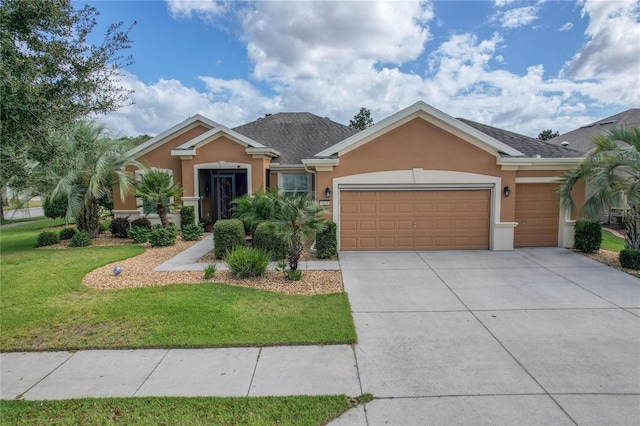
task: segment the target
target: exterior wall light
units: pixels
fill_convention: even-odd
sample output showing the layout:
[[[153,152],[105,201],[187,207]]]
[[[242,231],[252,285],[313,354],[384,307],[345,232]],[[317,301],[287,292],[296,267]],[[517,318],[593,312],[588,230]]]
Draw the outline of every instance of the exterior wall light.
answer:
[[[329,199],[331,195],[331,191],[329,187],[327,186],[324,193],[325,194],[325,198]]]
[[[511,190],[510,189],[508,185],[503,188],[503,192],[505,197],[509,197],[510,195]]]

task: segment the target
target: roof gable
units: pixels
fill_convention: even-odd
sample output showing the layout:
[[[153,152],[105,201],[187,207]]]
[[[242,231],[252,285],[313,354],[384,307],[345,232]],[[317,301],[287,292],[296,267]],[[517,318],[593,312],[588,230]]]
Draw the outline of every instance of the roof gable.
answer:
[[[390,131],[416,118],[420,118],[480,148],[497,156],[501,153],[505,153],[511,156],[523,156],[524,154],[512,147],[462,122],[423,102],[419,101],[411,106],[348,138],[316,154],[315,157],[330,157],[343,155]]]
[[[199,114],[196,114],[170,128],[131,150],[127,153],[133,158],[138,158],[186,132],[200,125],[210,129],[217,127],[221,125],[210,119]]]

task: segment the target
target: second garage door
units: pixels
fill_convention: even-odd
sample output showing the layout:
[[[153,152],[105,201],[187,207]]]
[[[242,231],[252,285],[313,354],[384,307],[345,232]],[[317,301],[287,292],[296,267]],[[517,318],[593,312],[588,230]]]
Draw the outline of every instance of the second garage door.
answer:
[[[340,192],[340,236],[341,250],[440,250],[463,249],[489,249],[490,209],[490,190],[477,190],[364,191],[346,190]]]

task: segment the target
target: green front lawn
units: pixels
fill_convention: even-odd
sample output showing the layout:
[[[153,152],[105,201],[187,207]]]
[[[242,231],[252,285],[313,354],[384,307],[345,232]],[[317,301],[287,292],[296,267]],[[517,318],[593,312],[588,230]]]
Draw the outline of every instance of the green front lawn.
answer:
[[[295,296],[212,283],[176,285],[118,290],[93,290],[82,285],[81,280],[86,273],[103,265],[139,254],[144,249],[138,246],[95,247],[58,250],[33,248],[40,228],[62,223],[62,221],[49,221],[25,225],[0,231],[0,264],[1,326],[0,351],[18,351],[105,348],[196,347],[252,346],[327,343],[351,343],[357,340],[346,294]]]
[[[314,425],[325,424],[361,402],[371,400],[370,396],[352,399],[342,395],[335,396],[305,396],[230,398],[125,398],[83,399],[56,401],[1,401],[2,423],[14,425],[110,425],[114,424],[157,425]]]
[[[624,239],[616,236],[610,232],[602,229],[602,238],[601,249],[611,251],[618,252],[622,251],[625,247],[625,243]]]

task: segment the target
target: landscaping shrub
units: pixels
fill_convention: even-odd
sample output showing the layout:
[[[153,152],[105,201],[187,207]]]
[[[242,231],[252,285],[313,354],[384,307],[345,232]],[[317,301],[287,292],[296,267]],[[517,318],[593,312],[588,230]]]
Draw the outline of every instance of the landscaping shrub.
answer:
[[[110,228],[112,221],[101,221],[99,225],[99,233],[103,233],[110,229]]]
[[[181,229],[184,229],[185,227],[186,226],[195,224],[195,216],[194,207],[192,206],[183,206],[181,210],[180,211],[180,219]]]
[[[150,232],[150,228],[143,226],[134,226],[128,231],[128,235],[135,243],[140,244],[144,243],[148,241]]]
[[[218,220],[213,227],[214,251],[216,258],[221,259],[224,257],[227,252],[237,246],[243,246],[245,242],[245,234],[243,222],[238,219],[229,219],[225,220]]]
[[[640,270],[640,250],[636,249],[622,249],[619,255],[619,260],[622,267],[636,270]]]
[[[64,228],[60,230],[59,235],[59,239],[62,240],[68,240],[70,239],[76,234],[77,230],[76,228]]]
[[[110,230],[113,237],[120,238],[128,238],[128,232],[131,226],[128,216],[126,217],[118,217],[113,219],[110,226]]]
[[[186,224],[182,226],[182,236],[183,240],[188,241],[195,241],[200,239],[204,233],[204,227],[200,224],[190,223],[192,224]]]
[[[205,267],[204,272],[204,280],[208,280],[214,277],[217,270],[217,265],[214,263],[210,263]]]
[[[74,235],[71,239],[70,247],[83,247],[90,246],[91,244],[91,238],[89,233],[85,231],[81,230]]]
[[[42,205],[45,216],[52,219],[61,218],[65,218],[67,211],[68,203],[66,199],[59,199],[49,200],[48,197],[43,200],[43,205]]]
[[[44,231],[39,234],[37,238],[37,247],[49,246],[55,244],[59,243],[60,239],[58,234],[53,231]]]
[[[151,228],[151,223],[148,218],[144,217],[141,217],[131,221],[131,226],[132,228],[137,227],[144,227],[148,229],[149,231]]]
[[[261,224],[265,222],[261,220],[259,220],[252,222],[250,225],[249,234],[253,237],[255,237],[255,234],[257,227]],[[246,227],[246,224],[245,225]]]
[[[163,247],[166,246],[170,246],[174,245],[177,237],[177,229],[174,223],[170,223],[167,227],[163,227],[160,224],[152,226],[149,236],[149,241],[153,247],[159,246]]]
[[[237,278],[247,278],[261,276],[265,273],[267,267],[271,259],[269,254],[263,250],[255,248],[251,248],[239,245],[234,247],[224,255],[224,259],[233,275]]]
[[[574,248],[580,252],[591,253],[598,251],[600,249],[602,238],[602,227],[600,222],[596,220],[578,220],[575,225],[574,242]]]
[[[324,230],[316,233],[316,254],[319,259],[325,259],[337,255],[337,227],[336,222],[328,221]]]
[[[273,261],[284,259],[287,255],[287,244],[283,237],[275,233],[275,231],[269,228],[268,224],[266,222],[262,222],[256,228],[253,235],[253,247],[264,250],[265,251],[271,253],[271,257]]]

